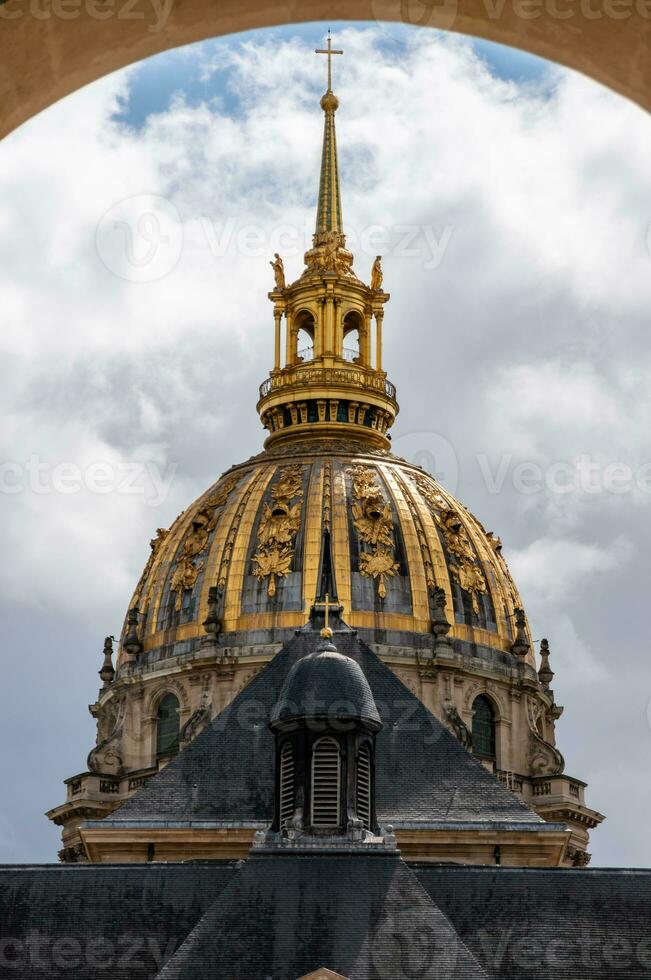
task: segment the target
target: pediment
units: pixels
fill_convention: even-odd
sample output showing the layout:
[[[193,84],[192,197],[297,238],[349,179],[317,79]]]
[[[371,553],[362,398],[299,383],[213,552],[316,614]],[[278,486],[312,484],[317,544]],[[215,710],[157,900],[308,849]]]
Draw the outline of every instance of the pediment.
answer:
[[[326,968],[321,968],[310,974],[297,979],[299,980],[348,980],[345,977]]]

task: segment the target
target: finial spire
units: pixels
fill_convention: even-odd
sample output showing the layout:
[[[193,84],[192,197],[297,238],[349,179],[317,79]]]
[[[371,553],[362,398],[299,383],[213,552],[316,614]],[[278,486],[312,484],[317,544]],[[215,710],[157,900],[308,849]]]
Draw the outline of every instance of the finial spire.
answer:
[[[103,652],[104,657],[102,666],[99,672],[100,679],[102,680],[104,688],[108,687],[113,681],[115,677],[115,670],[112,661],[114,636],[105,637]]]
[[[517,607],[514,611],[514,615],[516,630],[516,634],[515,639],[511,647],[512,652],[517,656],[521,658],[525,658],[529,651],[530,647],[526,632],[526,620],[524,610]]]
[[[327,47],[323,49],[315,49],[315,53],[325,54],[328,58],[328,87],[320,102],[325,114],[323,144],[315,236],[315,244],[324,243],[326,239],[335,236],[341,236],[337,244],[343,245],[343,230],[335,123],[335,113],[339,105],[338,100],[332,91],[332,55],[343,55],[343,50],[333,49],[331,35],[328,31]]]
[[[328,56],[328,86],[327,91],[332,92],[332,63],[331,61],[332,55],[343,55],[343,50],[332,48],[332,39],[330,30],[328,30],[327,41],[327,48],[323,49],[315,49],[315,53],[320,53]]]
[[[541,665],[538,674],[540,682],[545,690],[549,692],[551,681],[553,680],[554,674],[550,666],[549,660],[550,652],[548,640],[543,638],[540,644]]]
[[[257,408],[263,424],[270,433],[264,445],[296,439],[355,437],[358,442],[386,450],[391,445],[388,433],[398,411],[395,388],[382,368],[382,329],[384,306],[390,297],[383,289],[380,256],[375,261],[370,287],[353,271],[353,255],[346,247],[341,208],[335,121],[338,99],[332,91],[332,56],[344,53],[334,47],[329,33],[326,47],[315,50],[328,56],[328,88],[320,101],[325,117],[315,231],[311,247],[304,255],[305,268],[298,279],[287,283],[280,254],[271,259],[275,288],[267,294],[274,305],[274,366],[261,388]],[[324,533],[315,603],[321,616],[325,594],[337,599],[329,536]],[[282,321],[285,317],[285,360],[282,355]]]

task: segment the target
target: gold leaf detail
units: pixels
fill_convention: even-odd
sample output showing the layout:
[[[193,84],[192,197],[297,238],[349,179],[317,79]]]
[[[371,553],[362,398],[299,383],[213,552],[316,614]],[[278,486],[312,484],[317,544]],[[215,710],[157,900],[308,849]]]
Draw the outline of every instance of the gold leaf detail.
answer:
[[[268,579],[267,594],[271,597],[276,595],[278,578],[285,577],[289,574],[294,553],[295,540],[301,525],[302,502],[300,498],[293,504],[292,499],[303,497],[303,465],[293,464],[283,469],[271,489],[270,495],[272,504],[264,504],[258,532],[258,549],[252,560],[253,564],[252,574],[260,581]]]
[[[194,517],[182,545],[182,550],[171,580],[170,589],[176,593],[175,609],[178,613],[182,608],[184,592],[193,589],[205,563],[197,558],[207,549],[210,534],[216,527],[219,515],[217,512],[223,507],[238,481],[234,476],[217,485],[218,486]]]
[[[233,476],[219,483],[212,495],[208,499],[206,506],[212,508],[218,508],[223,506],[227,501],[231,493],[238,483],[238,479]]]
[[[284,577],[289,574],[293,553],[292,548],[282,549],[277,547],[269,551],[260,551],[252,558],[255,565],[253,573],[260,581],[265,578],[269,578],[268,589],[268,596],[273,597],[276,593],[276,581],[278,577]]]
[[[395,560],[394,555],[395,544],[392,514],[390,505],[385,499],[376,479],[375,470],[359,465],[351,468],[353,499],[351,506],[354,526],[359,536],[360,542],[368,547],[360,552],[359,561],[359,570],[362,575],[377,579],[378,596],[383,600],[386,595],[386,580],[398,574],[400,566]]]
[[[360,552],[360,573],[365,576],[378,579],[378,594],[383,600],[386,595],[386,578],[395,576],[399,570],[399,564],[394,561],[392,552],[379,550],[375,552]]]
[[[424,477],[417,476],[416,480],[419,490],[426,501],[433,516],[442,534],[450,558],[449,571],[456,579],[463,590],[470,594],[474,615],[478,616],[480,611],[478,599],[478,595],[487,592],[487,583],[483,572],[480,567],[467,531],[457,511],[449,507],[446,501]]]

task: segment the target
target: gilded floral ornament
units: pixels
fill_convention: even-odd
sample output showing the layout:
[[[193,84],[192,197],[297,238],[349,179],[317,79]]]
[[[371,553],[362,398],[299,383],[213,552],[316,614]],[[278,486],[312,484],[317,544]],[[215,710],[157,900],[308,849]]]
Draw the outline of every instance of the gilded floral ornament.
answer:
[[[373,469],[360,465],[351,468],[353,498],[351,506],[354,526],[363,547],[359,556],[359,572],[364,576],[377,579],[378,596],[383,599],[386,597],[386,580],[398,574],[400,567],[394,556],[395,547],[391,509],[376,481],[376,474]]]
[[[366,552],[362,551],[360,554],[360,573],[365,576],[378,579],[378,594],[383,600],[386,596],[386,578],[395,576],[399,570],[399,564],[394,561],[393,554],[388,551],[378,550],[374,552]]]
[[[253,574],[260,581],[268,579],[267,593],[271,597],[276,596],[277,579],[285,577],[289,574],[294,554],[295,539],[301,525],[302,499],[294,500],[303,497],[303,466],[296,464],[283,469],[271,490],[271,504],[264,505],[258,532],[258,549],[253,558]]]

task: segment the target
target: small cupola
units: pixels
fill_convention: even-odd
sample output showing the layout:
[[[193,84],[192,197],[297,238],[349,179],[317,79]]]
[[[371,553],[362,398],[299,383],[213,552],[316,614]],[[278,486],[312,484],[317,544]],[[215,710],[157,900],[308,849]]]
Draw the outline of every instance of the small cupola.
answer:
[[[350,836],[359,840],[378,831],[375,808],[375,737],[382,723],[365,675],[356,661],[339,653],[331,641],[330,629],[324,629],[316,652],[301,659],[290,670],[272,714],[269,726],[276,739],[276,801],[273,831],[289,838],[305,834],[319,837]]]

